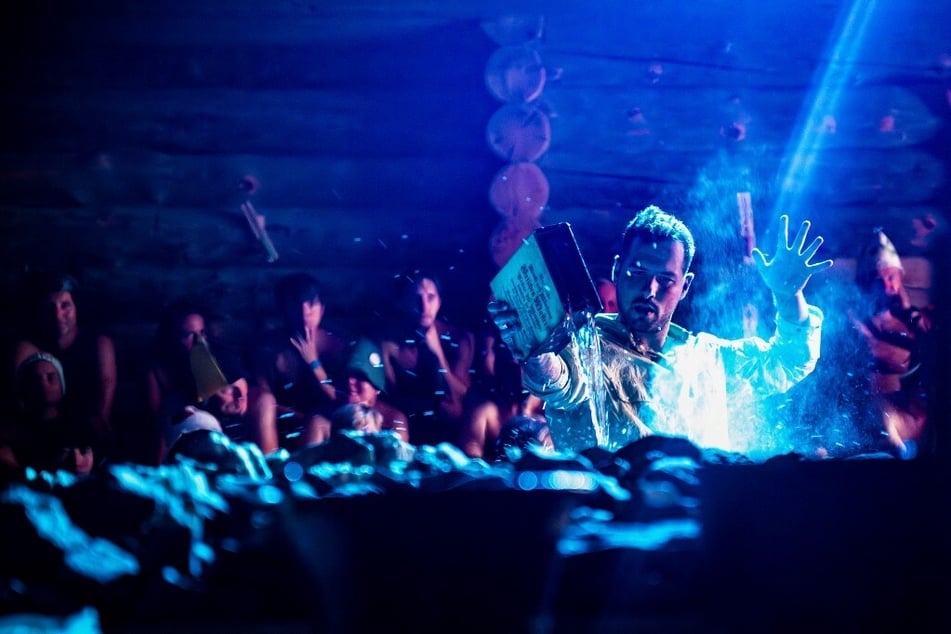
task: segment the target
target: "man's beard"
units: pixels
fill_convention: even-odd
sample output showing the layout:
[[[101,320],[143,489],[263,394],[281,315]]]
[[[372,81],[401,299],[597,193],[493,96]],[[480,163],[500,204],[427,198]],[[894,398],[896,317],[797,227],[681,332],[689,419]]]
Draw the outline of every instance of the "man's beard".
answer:
[[[640,302],[633,305],[626,310],[623,315],[625,324],[631,332],[638,333],[653,333],[660,332],[669,321],[669,318],[661,314],[659,308],[651,302]]]

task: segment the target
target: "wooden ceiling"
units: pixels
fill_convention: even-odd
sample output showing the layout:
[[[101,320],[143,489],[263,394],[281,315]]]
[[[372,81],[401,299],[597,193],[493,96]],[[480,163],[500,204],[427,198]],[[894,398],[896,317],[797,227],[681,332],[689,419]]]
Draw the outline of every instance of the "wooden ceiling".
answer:
[[[358,320],[385,310],[380,299],[390,278],[409,267],[432,267],[444,277],[447,312],[464,321],[480,312],[494,268],[489,242],[503,220],[489,200],[489,185],[509,160],[491,149],[486,126],[504,104],[486,87],[486,68],[502,47],[523,46],[539,55],[546,79],[526,109],[549,123],[550,135],[535,162],[549,185],[539,223],[571,222],[593,274],[604,273],[624,221],[651,202],[685,214],[724,258],[737,238],[736,191],[751,191],[758,234],[766,240],[779,210],[816,220],[834,256],[852,255],[871,226],[885,225],[902,248],[909,248],[913,219],[931,215],[943,227],[951,156],[951,5],[942,2],[809,0],[793,4],[743,0],[554,2],[370,0],[201,0],[136,3],[103,0],[79,3],[42,1],[4,9],[3,117],[0,123],[0,221],[4,282],[11,286],[24,268],[67,268],[79,276],[109,320],[121,327],[153,323],[157,306],[180,293],[200,293],[226,317],[249,321],[268,314],[275,275],[292,270],[311,270],[325,283],[331,318]],[[253,203],[280,258],[272,263],[239,208],[246,199]],[[792,158],[809,158],[806,170]]]

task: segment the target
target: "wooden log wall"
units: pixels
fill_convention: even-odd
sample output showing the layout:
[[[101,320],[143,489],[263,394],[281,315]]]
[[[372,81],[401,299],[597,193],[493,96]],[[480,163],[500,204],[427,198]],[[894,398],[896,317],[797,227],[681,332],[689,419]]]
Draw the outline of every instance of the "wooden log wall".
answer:
[[[237,333],[272,319],[271,284],[280,273],[307,269],[324,281],[331,322],[361,325],[389,310],[384,299],[389,280],[409,267],[425,265],[444,274],[446,311],[459,322],[476,324],[494,272],[488,241],[498,219],[487,198],[489,183],[504,163],[486,144],[486,124],[501,104],[488,92],[483,76],[487,61],[499,44],[529,46],[539,53],[548,75],[542,96],[532,104],[551,120],[551,144],[538,161],[551,186],[541,223],[571,222],[594,275],[604,273],[621,227],[634,211],[652,202],[686,213],[726,243],[735,238],[735,192],[751,190],[758,230],[767,240],[787,163],[824,76],[842,91],[823,120],[825,135],[794,217],[815,216],[834,256],[851,256],[871,226],[884,225],[901,249],[912,248],[912,220],[931,216],[943,229],[949,192],[951,9],[946,3],[813,0],[797,4],[715,0],[704,2],[457,2],[341,0],[263,2],[206,0],[132,4],[106,0],[75,4],[51,0],[4,9],[3,117],[0,123],[0,216],[2,281],[9,290],[25,268],[66,268],[80,277],[98,314],[120,334],[120,361],[134,358],[152,331],[160,304],[184,292],[205,296]],[[248,198],[262,215],[280,258],[269,264],[238,206]],[[864,20],[844,21],[848,8],[875,5]],[[0,321],[8,333],[16,307],[8,304]],[[260,184],[251,195],[238,187],[246,175]],[[837,40],[856,44],[848,55],[832,46]]]

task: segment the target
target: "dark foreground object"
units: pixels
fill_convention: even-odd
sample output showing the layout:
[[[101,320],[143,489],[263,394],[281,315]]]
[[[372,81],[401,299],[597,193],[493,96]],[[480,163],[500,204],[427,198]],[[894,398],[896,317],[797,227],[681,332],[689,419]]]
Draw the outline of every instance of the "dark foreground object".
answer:
[[[251,473],[226,473],[189,464],[156,470],[124,464],[82,481],[10,478],[3,490],[0,512],[6,538],[0,561],[2,613],[63,619],[93,607],[104,631],[355,632],[374,631],[593,632],[880,631],[886,624],[907,631],[949,631],[951,612],[945,594],[951,539],[944,466],[883,458],[814,462],[786,456],[763,464],[707,460],[691,445],[654,439],[611,453],[594,451],[582,457],[523,455],[502,466],[469,461],[448,449],[417,451],[415,457],[381,463],[375,455],[394,455],[388,440],[350,438],[347,444],[360,447],[363,464],[274,462]]]

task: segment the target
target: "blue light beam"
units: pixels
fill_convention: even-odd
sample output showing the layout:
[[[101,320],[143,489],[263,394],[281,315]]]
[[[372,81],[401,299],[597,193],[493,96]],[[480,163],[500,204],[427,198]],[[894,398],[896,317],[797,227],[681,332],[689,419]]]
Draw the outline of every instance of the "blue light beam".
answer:
[[[834,116],[839,106],[844,89],[848,82],[877,4],[877,0],[853,0],[838,32],[831,41],[831,52],[824,67],[820,65],[816,72],[819,79],[813,82],[814,89],[810,97],[805,102],[797,124],[798,133],[793,135],[783,157],[779,192],[772,214],[772,221],[777,220],[779,215],[786,213],[794,217],[813,179],[817,160],[828,138],[824,125],[826,116]]]

